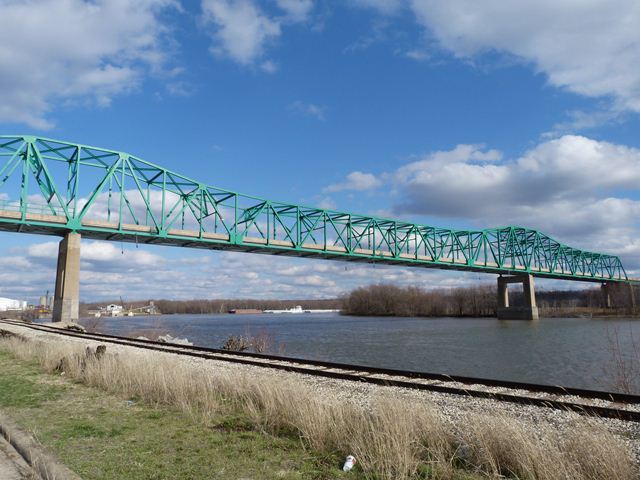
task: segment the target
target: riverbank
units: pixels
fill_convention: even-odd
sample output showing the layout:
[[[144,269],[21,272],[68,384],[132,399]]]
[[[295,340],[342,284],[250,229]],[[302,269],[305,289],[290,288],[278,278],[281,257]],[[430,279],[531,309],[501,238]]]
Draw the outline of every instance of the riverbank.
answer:
[[[621,369],[619,353],[631,353],[640,339],[640,323],[633,319],[611,319],[571,318],[543,319],[537,322],[501,321],[494,318],[428,318],[347,317],[333,314],[303,317],[292,315],[244,315],[240,317],[224,315],[168,315],[160,317],[107,318],[93,329],[105,333],[125,336],[154,338],[167,333],[174,337],[187,338],[196,345],[220,349],[231,336],[259,339],[262,352],[293,357],[386,368],[515,381],[599,390],[618,391],[621,387],[619,373],[634,373],[626,366],[639,365],[630,358]],[[632,390],[640,394],[640,383]]]
[[[122,396],[134,396],[141,404],[168,405],[193,415],[209,417],[223,411],[244,415],[250,419],[252,427],[276,437],[291,435],[323,458],[340,458],[348,453],[356,454],[364,473],[385,478],[414,478],[420,471],[423,478],[436,473],[435,478],[467,478],[471,475],[495,476],[499,474],[542,479],[635,478],[637,465],[629,456],[638,449],[640,435],[637,426],[613,420],[587,419],[574,414],[533,407],[522,407],[485,400],[385,387],[377,387],[282,372],[269,372],[256,367],[231,365],[224,362],[178,357],[172,354],[142,352],[134,348],[109,345],[109,353],[119,354],[83,370],[70,368],[66,375]],[[95,342],[73,339],[61,341],[51,334],[28,332],[21,327],[6,327],[26,336],[29,342],[4,346],[24,358],[36,358],[45,369],[52,369],[61,356],[73,351],[83,352],[87,344],[95,346]]]
[[[0,408],[25,429],[33,433],[43,446],[84,479],[122,480],[175,479],[186,480],[244,478],[277,479],[347,478],[338,468],[341,458],[314,454],[303,447],[296,437],[288,435],[271,435],[256,427],[248,416],[221,412],[207,416],[181,409],[164,402],[144,402],[134,396],[108,394],[104,390],[77,383],[65,375],[44,373],[39,365],[32,360],[19,359],[0,342]],[[348,478],[363,479],[358,472]]]

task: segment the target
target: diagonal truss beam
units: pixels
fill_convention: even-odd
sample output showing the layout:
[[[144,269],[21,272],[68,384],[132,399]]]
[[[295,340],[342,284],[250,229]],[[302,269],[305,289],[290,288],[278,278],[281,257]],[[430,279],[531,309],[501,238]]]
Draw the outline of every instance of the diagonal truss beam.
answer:
[[[266,200],[204,184],[124,152],[27,135],[0,136],[0,230],[58,235],[73,231],[90,238],[310,257],[503,274],[526,273],[541,277],[600,282],[631,282],[618,256],[572,248],[536,230],[515,226],[481,230],[455,230]]]

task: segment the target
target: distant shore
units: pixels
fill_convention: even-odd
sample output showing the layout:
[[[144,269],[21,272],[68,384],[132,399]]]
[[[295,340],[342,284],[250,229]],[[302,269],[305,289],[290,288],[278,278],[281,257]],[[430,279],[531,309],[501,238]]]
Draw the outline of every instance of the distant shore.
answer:
[[[87,317],[89,312],[111,303],[122,303],[125,310],[135,310],[152,303],[161,314],[225,314],[233,310],[254,313],[265,311],[291,311],[298,307],[303,310],[339,310],[342,315],[405,317],[492,317],[496,315],[497,295],[495,286],[487,284],[471,287],[425,289],[411,286],[406,287],[384,284],[375,284],[355,289],[341,297],[325,299],[214,299],[171,300],[165,299],[143,299],[130,301],[82,303],[80,307],[81,315]],[[611,308],[605,308],[604,298],[599,287],[579,290],[537,290],[536,297],[541,316],[549,317],[627,317],[640,315],[640,308],[636,306],[635,297],[640,303],[640,290],[627,288],[614,289],[611,295]],[[516,290],[510,294],[510,301],[515,307],[522,302],[522,293]]]
[[[463,287],[452,289],[427,290],[415,287],[402,287],[380,284],[354,289],[345,300],[342,312],[349,315],[364,316],[415,317],[495,317],[497,308],[497,292],[494,286]],[[600,289],[589,288],[584,290],[556,291],[543,290],[536,292],[537,304],[541,316],[552,317],[639,316],[640,310],[635,304],[635,292],[627,288],[615,289],[611,296],[611,308],[605,308],[604,297]],[[523,301],[522,291],[515,291],[510,296],[510,301],[513,306],[521,305]]]

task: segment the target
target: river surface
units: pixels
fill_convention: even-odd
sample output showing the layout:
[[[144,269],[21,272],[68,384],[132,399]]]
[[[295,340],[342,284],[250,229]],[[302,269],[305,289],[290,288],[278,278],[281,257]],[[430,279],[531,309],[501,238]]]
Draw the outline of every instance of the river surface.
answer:
[[[491,318],[398,318],[341,316],[337,314],[282,314],[226,315],[168,315],[157,317],[122,317],[101,319],[101,332],[123,335],[144,335],[150,329],[156,329],[174,336],[186,337],[196,345],[219,348],[230,335],[267,335],[270,341],[270,352],[287,356],[400,369],[605,390],[616,390],[613,343],[619,343],[621,352],[628,357],[633,354],[633,344],[640,348],[640,321],[631,319],[542,319],[538,322],[516,321],[501,321]]]

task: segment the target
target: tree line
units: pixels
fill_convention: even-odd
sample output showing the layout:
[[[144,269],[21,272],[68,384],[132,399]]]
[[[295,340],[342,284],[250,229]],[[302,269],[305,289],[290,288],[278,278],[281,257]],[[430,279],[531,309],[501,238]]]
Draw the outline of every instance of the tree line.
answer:
[[[347,315],[376,316],[447,316],[464,317],[495,316],[497,305],[497,291],[495,285],[482,285],[470,287],[427,289],[416,287],[401,287],[389,284],[374,284],[352,290],[349,294],[340,298],[311,300],[299,299],[283,300],[233,299],[151,300],[135,301],[124,304],[125,309],[148,305],[152,300],[162,314],[222,314],[234,309],[288,309],[300,304],[304,309],[338,309]],[[536,289],[537,304],[543,316],[578,315],[634,314],[639,313],[635,299],[640,302],[640,289],[635,286],[633,290],[627,285],[613,285],[610,290],[612,309],[606,309],[603,293],[599,287],[580,290],[552,290]],[[523,293],[511,287],[509,291],[510,305],[523,305]],[[90,310],[94,310],[109,303],[120,303],[120,301],[96,303],[81,304],[81,314],[85,315]]]
[[[402,287],[386,284],[377,284],[355,289],[344,300],[342,313],[349,315],[372,316],[415,316],[428,317],[439,316],[472,317],[495,316],[497,308],[497,291],[496,286],[483,285],[479,286],[427,290],[416,287]],[[536,295],[537,304],[543,316],[578,315],[603,315],[615,313],[626,314],[635,314],[639,312],[634,299],[640,300],[640,288],[617,284],[610,287],[611,309],[607,309],[600,287],[581,290],[537,290]],[[516,306],[524,304],[523,293],[512,288],[509,292],[510,305]]]
[[[386,284],[378,284],[355,289],[346,298],[342,312],[349,315],[374,316],[489,316],[495,314],[497,298],[494,288],[483,286],[464,288],[427,290],[416,287],[402,287]]]

